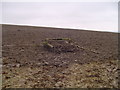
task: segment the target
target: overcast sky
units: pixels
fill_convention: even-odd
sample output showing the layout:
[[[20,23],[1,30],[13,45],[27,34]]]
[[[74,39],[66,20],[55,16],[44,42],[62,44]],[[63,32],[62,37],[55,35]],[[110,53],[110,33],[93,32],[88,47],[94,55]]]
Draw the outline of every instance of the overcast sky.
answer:
[[[104,31],[117,32],[118,30],[118,3],[116,2],[6,2],[2,3],[2,23],[5,24],[15,24],[28,25],[39,26],[56,27],[67,28],[84,29],[93,30]]]

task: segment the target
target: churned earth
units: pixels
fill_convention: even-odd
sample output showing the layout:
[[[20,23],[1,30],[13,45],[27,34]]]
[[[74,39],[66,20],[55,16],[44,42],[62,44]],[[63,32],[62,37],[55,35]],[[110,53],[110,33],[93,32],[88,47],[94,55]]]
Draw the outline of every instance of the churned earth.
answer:
[[[39,27],[27,26],[7,25],[3,25],[2,30],[2,52],[3,66],[2,70],[3,78],[2,76],[3,82],[2,88],[28,88],[26,87],[32,88],[57,88],[61,87],[66,88],[117,88],[118,86],[118,74],[117,72],[119,71],[118,66],[118,35],[117,33],[105,32],[89,31],[85,30],[79,30],[65,29],[55,28]],[[79,50],[78,50],[74,52],[63,52],[61,53],[51,52],[47,50],[43,47],[43,43],[46,38],[69,38],[75,43],[79,46]]]

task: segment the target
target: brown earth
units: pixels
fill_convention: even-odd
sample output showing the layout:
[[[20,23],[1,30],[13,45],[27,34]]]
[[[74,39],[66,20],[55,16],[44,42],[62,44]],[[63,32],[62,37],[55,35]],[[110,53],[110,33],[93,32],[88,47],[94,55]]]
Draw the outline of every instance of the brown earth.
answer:
[[[62,87],[85,88],[90,87],[94,88],[107,87],[109,88],[118,87],[117,83],[117,79],[118,75],[116,73],[118,65],[117,66],[118,54],[118,34],[116,33],[107,32],[103,32],[79,30],[65,29],[55,28],[37,27],[27,26],[7,25],[3,25],[2,30],[2,37],[3,39],[2,44],[3,70],[3,86],[4,88],[11,87],[11,88],[18,87],[26,87],[47,88]],[[45,50],[42,44],[46,38],[70,38],[76,43],[79,45],[79,51],[74,52],[70,52],[56,53]],[[111,75],[110,71],[111,73],[112,71],[112,77]]]

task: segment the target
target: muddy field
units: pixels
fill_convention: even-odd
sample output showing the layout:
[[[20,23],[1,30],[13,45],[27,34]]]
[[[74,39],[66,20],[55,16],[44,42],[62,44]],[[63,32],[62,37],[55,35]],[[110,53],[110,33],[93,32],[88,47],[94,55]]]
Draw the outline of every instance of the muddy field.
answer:
[[[99,32],[92,31],[65,29],[54,28],[36,27],[27,26],[3,25],[2,30],[2,46],[3,68],[3,88],[9,88],[7,87],[14,88],[28,88],[26,87],[35,88],[57,88],[61,87],[68,88],[89,88],[87,87],[96,88],[101,88],[105,87],[110,88],[117,88],[118,86],[118,75],[117,73],[119,69],[118,68],[118,35],[117,33]],[[51,52],[47,50],[43,47],[43,43],[46,38],[69,38],[75,43],[79,46],[79,50],[78,50],[74,52],[67,52],[59,53]]]

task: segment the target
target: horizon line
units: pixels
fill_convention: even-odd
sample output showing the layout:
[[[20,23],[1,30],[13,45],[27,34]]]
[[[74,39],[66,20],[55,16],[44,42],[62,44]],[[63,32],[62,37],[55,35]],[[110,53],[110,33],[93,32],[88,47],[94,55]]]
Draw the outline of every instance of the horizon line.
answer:
[[[106,31],[101,31],[97,29],[90,29],[78,28],[74,28],[64,27],[60,27],[54,26],[56,27],[52,26],[43,26],[37,25],[23,24],[11,24],[7,23],[1,24],[0,22],[0,25],[11,25],[22,26],[26,26],[30,27],[28,26],[33,27],[37,27],[41,28],[39,27],[44,28],[52,28],[56,29],[54,28],[59,29],[63,29],[76,30],[88,31],[99,32],[103,32],[116,33],[120,33],[120,32],[116,31],[118,32]]]

